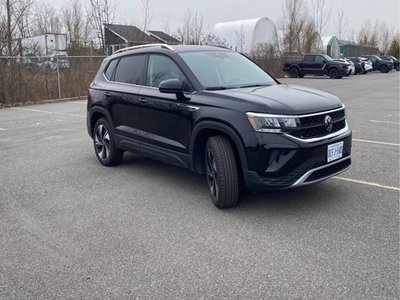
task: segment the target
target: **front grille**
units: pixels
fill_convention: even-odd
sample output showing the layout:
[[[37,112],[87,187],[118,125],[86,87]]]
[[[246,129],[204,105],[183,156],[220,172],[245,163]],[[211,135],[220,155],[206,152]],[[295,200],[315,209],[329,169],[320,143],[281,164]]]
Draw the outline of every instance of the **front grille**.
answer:
[[[350,166],[351,162],[351,159],[347,159],[345,160],[328,167],[318,170],[314,172],[309,176],[305,182],[311,182],[319,180],[333,175],[345,169]]]
[[[345,128],[346,124],[345,117],[345,112],[344,107],[343,109],[331,112],[324,114],[320,114],[304,117],[300,117],[300,127],[296,130],[290,133],[292,136],[303,139],[315,138],[322,137],[329,134],[334,133],[341,130],[341,129]],[[332,123],[333,122],[331,131],[327,131],[325,127],[324,118],[329,115],[332,119]]]

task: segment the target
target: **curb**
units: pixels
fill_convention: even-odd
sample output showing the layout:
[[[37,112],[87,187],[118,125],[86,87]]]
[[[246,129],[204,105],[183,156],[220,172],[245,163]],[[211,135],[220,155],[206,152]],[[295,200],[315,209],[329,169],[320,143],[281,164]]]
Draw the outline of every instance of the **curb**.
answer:
[[[75,97],[56,99],[42,100],[23,102],[19,102],[7,104],[0,104],[0,109],[5,108],[15,107],[32,105],[45,104],[53,103],[66,102],[73,101],[86,100],[86,96],[77,96],[79,97]]]

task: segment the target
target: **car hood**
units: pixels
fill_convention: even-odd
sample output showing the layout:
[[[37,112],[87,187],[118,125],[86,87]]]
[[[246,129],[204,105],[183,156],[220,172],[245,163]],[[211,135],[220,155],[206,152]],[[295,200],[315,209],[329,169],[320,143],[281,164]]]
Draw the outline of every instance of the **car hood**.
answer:
[[[295,85],[281,84],[276,85],[251,88],[233,89],[213,91],[208,91],[207,94],[211,93],[220,98],[225,98],[242,103],[246,110],[256,112],[294,115],[318,112],[332,109],[339,108],[343,105],[339,99],[334,95],[330,93],[310,88]]]

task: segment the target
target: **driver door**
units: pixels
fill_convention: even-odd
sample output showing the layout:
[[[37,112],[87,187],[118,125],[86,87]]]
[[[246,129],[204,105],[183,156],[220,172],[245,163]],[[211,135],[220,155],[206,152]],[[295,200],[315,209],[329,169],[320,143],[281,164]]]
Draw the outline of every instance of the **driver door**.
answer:
[[[189,148],[191,127],[192,121],[193,107],[188,105],[187,100],[179,101],[175,94],[167,94],[159,92],[159,85],[161,81],[175,78],[179,79],[188,87],[189,85],[187,78],[183,72],[173,59],[165,55],[159,54],[150,54],[148,60],[145,85],[141,90],[140,108],[141,132],[142,130],[141,141],[145,144],[187,154]],[[190,92],[190,87],[186,89]]]

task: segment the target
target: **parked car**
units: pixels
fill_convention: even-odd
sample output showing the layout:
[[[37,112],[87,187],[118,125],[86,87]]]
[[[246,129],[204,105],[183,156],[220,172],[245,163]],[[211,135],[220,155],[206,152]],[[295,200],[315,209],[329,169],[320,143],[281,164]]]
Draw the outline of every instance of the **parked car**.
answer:
[[[400,71],[400,60],[393,56],[384,55],[379,57],[384,60],[391,60],[394,66],[394,70],[395,69],[398,71]]]
[[[354,73],[355,75],[360,74],[364,74],[365,70],[365,62],[360,59],[362,58],[350,57],[349,60],[351,60],[353,62],[355,70]],[[372,64],[371,67],[372,69]]]
[[[371,61],[367,58],[361,57],[358,58],[363,62],[364,62],[364,70],[363,74],[365,74],[369,72],[373,71],[373,65]]]
[[[303,77],[306,75],[326,75],[334,79],[341,78],[347,75],[348,71],[348,63],[333,60],[331,57],[325,54],[305,54],[302,60],[290,60],[283,64],[283,71],[288,74],[289,74],[291,78]]]
[[[335,59],[335,61],[343,62],[343,63],[347,64],[348,70],[347,74],[345,75],[348,76],[353,74],[354,75],[355,73],[355,68],[354,63],[350,60],[346,58],[341,58],[343,59]]]
[[[218,47],[202,46],[169,46],[165,44],[126,48],[105,59],[88,91],[87,131],[93,139],[94,150],[99,162],[105,166],[112,166],[121,162],[124,151],[131,151],[194,171],[205,175],[212,201],[219,208],[231,207],[237,203],[241,182],[251,191],[255,191],[298,187],[327,179],[348,169],[351,164],[351,131],[347,124],[344,106],[338,98],[330,93],[304,87],[282,84],[257,65],[240,53]]]
[[[360,56],[363,58],[367,58],[372,62],[372,66],[374,71],[379,71],[382,73],[387,73],[393,69],[393,62],[389,60],[384,60],[379,57],[380,56],[374,55],[364,55]]]

